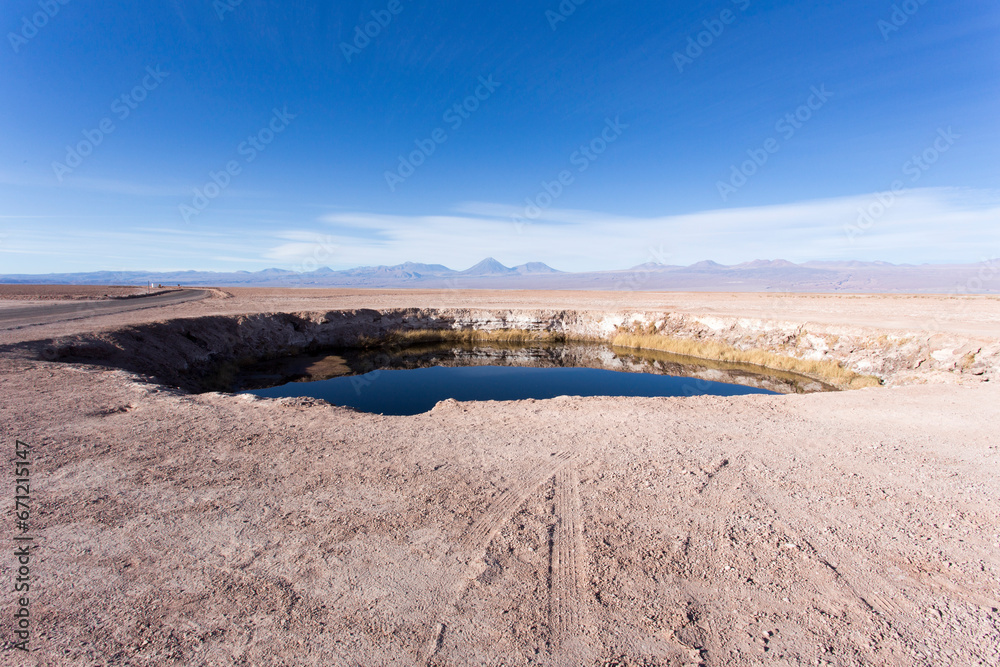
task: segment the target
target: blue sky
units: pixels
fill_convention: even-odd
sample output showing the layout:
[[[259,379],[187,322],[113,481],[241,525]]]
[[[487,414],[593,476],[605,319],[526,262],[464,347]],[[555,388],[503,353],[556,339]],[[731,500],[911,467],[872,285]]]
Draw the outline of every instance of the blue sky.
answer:
[[[544,0],[509,3],[378,1],[323,3],[217,0],[129,3],[70,0],[8,0],[0,16],[0,273],[152,269],[257,270],[273,266],[299,270],[419,261],[464,268],[490,254],[508,265],[541,260],[563,270],[615,269],[650,261],[685,264],[708,258],[728,264],[762,258],[886,260],[896,262],[973,262],[1000,256],[1000,5],[988,1],[828,2],[721,0],[704,3]]]

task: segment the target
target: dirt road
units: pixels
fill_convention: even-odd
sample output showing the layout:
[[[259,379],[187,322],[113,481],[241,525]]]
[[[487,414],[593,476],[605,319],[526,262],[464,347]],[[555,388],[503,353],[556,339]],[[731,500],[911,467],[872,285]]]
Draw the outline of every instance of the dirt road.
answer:
[[[163,294],[125,299],[76,301],[67,303],[38,303],[28,306],[18,304],[8,308],[0,308],[0,330],[11,329],[76,320],[100,316],[123,314],[127,312],[180,304],[204,299],[211,293],[207,290],[191,289],[180,289]]]

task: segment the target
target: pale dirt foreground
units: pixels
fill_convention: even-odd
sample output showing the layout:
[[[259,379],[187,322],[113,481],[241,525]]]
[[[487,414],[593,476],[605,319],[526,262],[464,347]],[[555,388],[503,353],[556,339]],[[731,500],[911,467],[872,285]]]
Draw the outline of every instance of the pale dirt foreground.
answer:
[[[577,398],[501,403],[444,403],[416,417],[380,417],[300,399],[264,400],[219,394],[187,395],[122,371],[38,360],[11,352],[0,358],[0,421],[6,448],[18,437],[34,446],[32,532],[39,544],[32,564],[32,656],[3,651],[0,664],[52,665],[1000,665],[1000,386],[980,379],[810,395],[633,399]],[[933,318],[938,331],[969,334],[1000,341],[1000,301],[923,297],[791,297],[776,307],[782,319],[915,331]],[[0,332],[0,344],[43,339],[131,322],[213,313],[407,305],[407,294],[237,292],[235,297]],[[647,308],[762,317],[775,296],[462,293],[466,307]],[[458,306],[454,292],[410,294],[414,307]],[[14,596],[5,582],[0,632],[10,638]],[[14,558],[5,546],[0,579],[12,582]],[[2,520],[8,546],[15,531],[9,511]]]

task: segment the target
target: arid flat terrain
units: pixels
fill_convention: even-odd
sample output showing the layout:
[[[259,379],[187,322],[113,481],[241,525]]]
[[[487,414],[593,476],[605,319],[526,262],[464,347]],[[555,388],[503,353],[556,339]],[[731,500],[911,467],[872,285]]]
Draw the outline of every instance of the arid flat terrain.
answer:
[[[163,307],[203,299],[211,294],[211,290],[184,290],[176,289],[151,292],[134,292],[129,294],[90,296],[85,292],[77,290],[67,291],[48,291],[47,298],[37,301],[25,300],[23,294],[18,294],[22,298],[0,302],[0,329],[16,329],[46,324],[88,319],[98,316],[113,316],[132,311]]]
[[[978,335],[1000,338],[1000,296],[866,295],[743,293],[711,293],[538,291],[430,290],[260,289],[230,288],[215,291],[217,298],[158,310],[154,313],[137,313],[58,325],[30,333],[27,337],[54,336],[168,318],[252,313],[367,308],[375,309],[404,308],[554,309],[598,311],[632,311],[651,310],[836,325]],[[76,298],[86,287],[70,286],[51,292],[61,298]],[[24,286],[0,286],[0,307],[16,305],[7,301],[9,288],[22,292]],[[24,334],[0,333],[0,344],[27,339]]]
[[[287,290],[225,290],[200,301],[0,329],[0,418],[6,447],[21,439],[33,449],[31,534],[34,538],[31,653],[0,652],[2,665],[993,665],[1000,663],[1000,459],[995,425],[1000,421],[1000,299],[993,297],[538,292]],[[354,309],[433,311],[459,308],[472,321],[496,323],[499,312],[589,313],[626,322],[639,312],[681,317],[685,334],[727,336],[834,358],[881,375],[887,386],[810,395],[672,398],[574,398],[496,403],[441,402],[431,412],[407,418],[364,414],[306,399],[273,400],[219,393],[190,394],[111,363],[168,337],[149,323],[188,318],[224,318],[266,313],[311,313],[317,323],[335,311]],[[132,341],[127,355],[101,357],[101,367],[71,356],[83,341]],[[9,553],[0,560],[0,577],[11,582],[17,562]],[[2,638],[12,637],[12,613],[2,613]],[[172,325],[195,339],[205,336],[194,324]]]
[[[0,284],[0,300],[27,300],[31,301],[50,300],[94,300],[128,298],[147,295],[153,293],[166,291],[160,288],[150,289],[140,286],[90,285],[40,285]]]

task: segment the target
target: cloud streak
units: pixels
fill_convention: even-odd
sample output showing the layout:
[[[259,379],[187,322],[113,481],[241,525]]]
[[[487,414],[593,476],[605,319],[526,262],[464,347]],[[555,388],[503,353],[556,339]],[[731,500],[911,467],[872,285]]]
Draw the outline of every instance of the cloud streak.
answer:
[[[897,263],[972,263],[1000,255],[1000,191],[945,188],[907,190],[882,207],[879,193],[766,206],[720,209],[677,215],[644,217],[571,209],[547,209],[528,224],[516,225],[511,216],[524,213],[520,207],[488,202],[465,202],[437,215],[395,215],[358,211],[339,211],[302,222],[289,229],[287,222],[248,223],[242,214],[208,229],[178,229],[154,218],[136,226],[96,230],[82,226],[75,216],[53,216],[53,220],[16,216],[4,217],[0,274],[73,270],[176,269],[232,270],[271,267],[310,271],[322,265],[336,269],[417,261],[464,269],[490,255],[510,266],[538,260],[565,271],[616,270],[654,261],[685,265],[709,258],[729,265],[755,259],[887,261]],[[51,256],[47,264],[28,257]],[[859,223],[868,212],[871,222]]]
[[[824,260],[882,260],[900,263],[978,261],[1000,250],[1000,192],[968,189],[930,188],[903,192],[880,216],[859,233],[846,232],[877,199],[877,193],[769,206],[721,209],[681,215],[644,218],[578,210],[548,209],[527,225],[516,226],[511,218],[520,208],[496,203],[465,203],[455,207],[455,215],[398,216],[358,212],[333,213],[322,218],[330,231],[307,232],[268,250],[268,257],[292,262],[307,255],[319,238],[343,247],[335,269],[366,264],[392,264],[410,261],[441,263],[460,269],[490,254],[511,265],[540,259],[560,269],[576,271],[619,269],[649,260],[649,247],[666,248],[673,263],[685,264],[709,258],[725,263],[779,257],[793,261]],[[345,229],[364,230],[369,237],[337,232]]]

